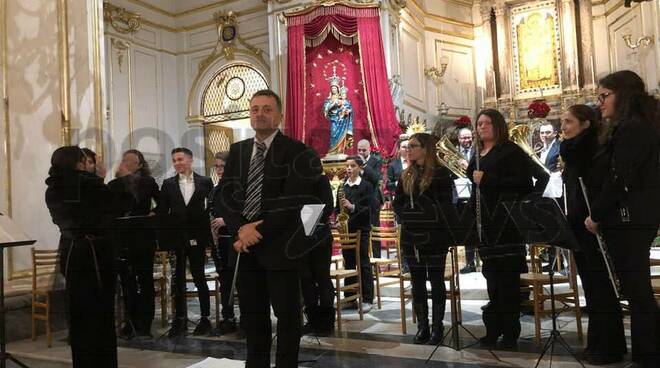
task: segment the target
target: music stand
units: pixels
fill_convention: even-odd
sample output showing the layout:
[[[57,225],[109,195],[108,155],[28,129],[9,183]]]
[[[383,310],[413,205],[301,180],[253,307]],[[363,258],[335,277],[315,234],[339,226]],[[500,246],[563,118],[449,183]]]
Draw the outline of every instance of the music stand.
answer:
[[[5,318],[4,289],[4,248],[33,245],[37,241],[31,239],[21,231],[18,225],[8,217],[0,214],[0,368],[5,368],[7,359],[24,368],[28,368],[28,366],[21,362],[6,351]]]
[[[579,245],[572,231],[565,215],[555,198],[538,197],[533,195],[517,203],[504,203],[504,207],[515,224],[524,240],[528,243],[545,243],[550,245],[550,251],[555,253],[555,247],[571,250],[579,249]],[[536,363],[535,368],[539,366],[541,361],[549,350],[550,362],[549,368],[552,366],[552,359],[554,352],[554,345],[558,343],[584,368],[583,364],[563,338],[557,328],[557,315],[555,305],[554,282],[554,264],[552,264],[549,271],[552,329]]]

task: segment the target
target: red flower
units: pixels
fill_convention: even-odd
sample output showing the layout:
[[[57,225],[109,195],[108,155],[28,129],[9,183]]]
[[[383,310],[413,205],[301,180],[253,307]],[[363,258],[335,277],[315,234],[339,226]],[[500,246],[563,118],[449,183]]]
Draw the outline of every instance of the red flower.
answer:
[[[470,125],[471,124],[471,120],[469,116],[465,115],[461,115],[463,116],[458,117],[454,122],[455,125],[459,127],[465,127]]]
[[[537,118],[546,118],[550,111],[550,107],[542,100],[534,100],[528,107],[528,116],[530,119]]]

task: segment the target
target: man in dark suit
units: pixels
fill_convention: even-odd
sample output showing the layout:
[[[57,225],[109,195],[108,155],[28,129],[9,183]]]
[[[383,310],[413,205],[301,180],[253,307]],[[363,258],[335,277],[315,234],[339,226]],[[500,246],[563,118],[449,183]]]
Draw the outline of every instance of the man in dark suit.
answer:
[[[464,169],[467,169],[470,161],[473,157],[475,153],[475,149],[473,145],[473,135],[472,130],[466,127],[467,128],[461,128],[458,133],[458,145],[456,148],[463,158],[460,164],[462,165]],[[466,266],[459,271],[463,274],[474,272],[476,271],[475,252],[475,247],[471,244],[467,244],[465,248],[466,260]],[[457,207],[461,210],[467,206],[468,206],[469,199],[459,198],[457,200]]]
[[[371,154],[370,141],[363,139],[358,142],[357,149],[365,164],[364,164],[362,176],[365,180],[369,181],[374,190],[374,194],[371,207],[370,217],[371,217],[371,226],[380,226],[380,208],[384,202],[382,192],[380,188],[380,184],[382,179],[382,159],[379,155]],[[379,241],[374,241],[372,245],[372,257],[381,258],[381,245]]]
[[[557,132],[553,124],[548,121],[540,126],[539,132],[543,147],[539,155],[541,162],[543,162],[547,169],[551,172],[557,171],[558,158],[559,158],[560,143],[557,137]]]
[[[277,343],[276,366],[281,368],[297,366],[301,327],[301,316],[299,274],[299,261],[308,242],[300,218],[300,210],[305,203],[319,203],[314,198],[314,184],[322,173],[319,157],[311,148],[282,134],[278,129],[282,118],[281,101],[278,95],[267,89],[254,94],[250,103],[250,119],[256,137],[232,144],[222,180],[214,202],[222,203],[221,212],[230,234],[235,237],[234,248],[240,254],[238,284],[241,316],[247,336],[247,368],[270,368],[271,327],[270,304],[277,318]]]
[[[407,159],[408,153],[408,140],[406,136],[405,139],[400,138],[399,147],[399,154],[397,159],[392,160],[387,169],[387,180],[386,187],[390,196],[389,200],[392,200],[396,189],[397,184],[400,178],[402,171],[406,169],[408,165]]]
[[[201,318],[193,333],[195,335],[204,335],[211,331],[209,290],[205,278],[204,265],[206,249],[211,244],[210,219],[207,211],[206,200],[213,187],[212,179],[194,173],[192,169],[193,155],[188,148],[174,148],[171,153],[173,165],[178,174],[164,180],[162,184],[160,202],[154,211],[161,216],[168,216],[177,228],[176,237],[172,240],[175,246],[176,262],[172,289],[175,301],[175,317],[169,335],[173,337],[185,335],[187,331],[186,278],[186,258],[189,262],[191,274],[198,292],[201,314]]]

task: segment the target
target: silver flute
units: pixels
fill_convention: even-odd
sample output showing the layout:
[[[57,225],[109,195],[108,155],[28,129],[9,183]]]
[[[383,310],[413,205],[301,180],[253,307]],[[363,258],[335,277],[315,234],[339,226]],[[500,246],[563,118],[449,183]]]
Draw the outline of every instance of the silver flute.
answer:
[[[608,274],[610,280],[614,290],[617,299],[621,299],[621,288],[620,281],[618,277],[615,272],[614,264],[610,255],[608,251],[607,245],[603,237],[602,231],[598,228],[596,232],[596,236],[598,243],[600,252],[603,258]],[[591,216],[591,210],[586,186],[581,176],[579,180],[583,196],[588,210],[589,216]]]
[[[481,199],[480,184],[476,184],[475,193],[475,212],[477,233],[479,242],[480,246],[482,242],[482,224],[481,203]],[[475,146],[475,165],[476,171],[480,171],[480,153],[479,144],[477,141],[474,146]],[[474,126],[474,130],[476,133],[476,122]],[[475,178],[470,178],[473,180]]]

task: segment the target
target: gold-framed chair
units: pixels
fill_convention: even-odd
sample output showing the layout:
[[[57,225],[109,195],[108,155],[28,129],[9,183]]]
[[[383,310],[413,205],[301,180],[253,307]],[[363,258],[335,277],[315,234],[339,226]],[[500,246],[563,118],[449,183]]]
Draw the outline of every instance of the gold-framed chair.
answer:
[[[547,244],[531,244],[529,248],[530,262],[530,272],[521,274],[521,287],[525,289],[530,289],[531,293],[531,299],[529,302],[532,306],[534,312],[535,332],[535,342],[540,343],[541,327],[541,317],[552,315],[551,309],[546,309],[544,305],[545,302],[552,299],[550,295],[546,293],[545,286],[550,285],[550,277],[548,273],[543,272],[542,264],[539,256],[542,250],[549,247]],[[564,312],[574,312],[576,319],[578,339],[582,342],[583,334],[581,320],[581,314],[575,262],[571,250],[568,262],[568,277],[560,273],[564,256],[562,252],[557,251],[556,255],[557,259],[556,271],[553,277],[553,283],[555,287],[554,300],[557,314]],[[568,284],[570,289],[566,292],[557,292],[557,284]]]
[[[342,322],[341,313],[343,305],[353,301],[357,303],[357,306],[360,320],[363,320],[361,275],[360,258],[360,237],[361,233],[359,230],[354,233],[335,233],[334,242],[341,251],[355,251],[356,269],[345,269],[345,268],[330,270],[330,277],[335,281],[336,298],[337,330],[342,331]],[[355,277],[356,282],[346,285],[342,285],[342,281],[346,281],[350,277]],[[341,296],[347,292],[353,292],[352,296]]]
[[[32,264],[32,297],[31,308],[32,340],[35,341],[37,336],[37,321],[44,321],[46,325],[46,333],[47,345],[50,349],[52,345],[52,332],[50,323],[51,309],[51,299],[52,283],[49,283],[54,280],[59,258],[58,255],[58,250],[31,248]],[[47,278],[49,282],[45,284],[43,282],[43,278]]]
[[[452,322],[458,321],[462,321],[462,313],[459,271],[458,264],[458,246],[453,246],[448,248],[448,256],[445,265],[444,280],[449,286],[446,290],[446,296],[450,303],[450,307]],[[404,282],[411,282],[410,273],[402,273],[400,277],[401,322],[402,331],[403,335],[407,333],[406,317],[405,304],[412,299],[412,287],[404,288]],[[416,317],[413,303],[412,317],[413,323],[416,323]]]
[[[400,283],[400,262],[399,257],[400,226],[395,227],[371,227],[368,252],[369,250],[370,263],[374,271],[375,289],[378,307],[380,309],[382,309],[381,293],[381,288]],[[387,254],[387,258],[374,258],[372,252],[372,245],[374,241],[379,241],[382,246],[395,249],[394,258],[390,257],[390,253]],[[390,279],[383,282],[381,278]]]

